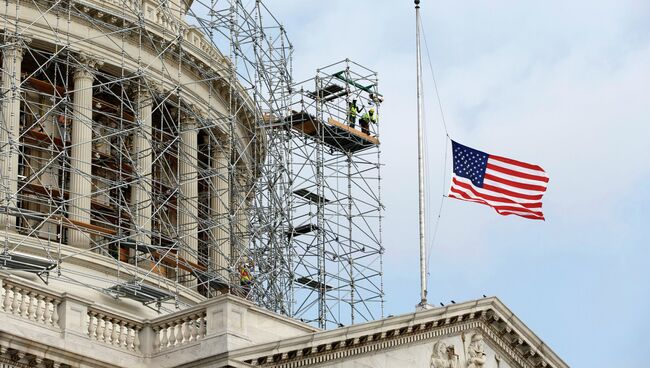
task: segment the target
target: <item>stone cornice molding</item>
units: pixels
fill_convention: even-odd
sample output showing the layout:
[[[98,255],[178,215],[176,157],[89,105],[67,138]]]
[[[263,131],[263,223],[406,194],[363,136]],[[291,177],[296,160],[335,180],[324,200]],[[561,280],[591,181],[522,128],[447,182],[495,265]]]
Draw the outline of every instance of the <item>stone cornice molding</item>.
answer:
[[[527,328],[495,297],[472,302],[457,304],[451,308],[439,308],[404,316],[352,326],[342,329],[322,332],[270,344],[266,344],[239,350],[228,355],[234,359],[239,359],[245,363],[257,366],[282,368],[307,367],[344,358],[367,354],[419,342],[424,343],[432,338],[448,336],[470,330],[477,330],[481,333],[505,354],[505,359],[523,368],[553,367],[558,368],[569,368],[566,364],[558,357]]]

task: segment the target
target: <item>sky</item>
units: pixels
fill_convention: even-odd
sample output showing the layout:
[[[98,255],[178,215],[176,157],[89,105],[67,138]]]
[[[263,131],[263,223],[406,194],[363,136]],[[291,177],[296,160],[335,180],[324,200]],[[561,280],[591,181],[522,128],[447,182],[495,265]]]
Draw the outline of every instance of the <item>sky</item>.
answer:
[[[644,333],[650,329],[650,163],[650,1],[569,1],[422,1],[422,22],[430,59],[423,55],[426,136],[429,250],[429,301],[434,304],[475,299],[485,295],[498,297],[571,367],[622,367],[647,366],[647,340]],[[415,36],[414,8],[411,0],[268,0],[267,5],[286,28],[294,46],[294,78],[300,81],[314,76],[316,68],[349,58],[378,72],[385,101],[380,110],[383,171],[382,194],[386,208],[384,226],[386,315],[411,313],[419,300],[417,203]],[[447,143],[430,67],[434,70],[449,135],[456,141],[483,151],[541,165],[551,178],[544,200],[545,222],[500,216],[486,206],[450,199],[441,200],[448,187],[451,162],[445,160]],[[440,216],[435,241],[431,235]]]

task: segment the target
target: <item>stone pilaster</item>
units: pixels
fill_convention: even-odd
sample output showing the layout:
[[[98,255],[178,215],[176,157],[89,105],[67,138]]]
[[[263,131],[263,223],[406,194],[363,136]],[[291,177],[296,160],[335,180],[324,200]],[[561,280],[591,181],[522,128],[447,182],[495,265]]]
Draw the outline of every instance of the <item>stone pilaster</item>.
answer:
[[[212,263],[212,267],[227,280],[229,276],[228,267],[231,254],[230,237],[230,194],[229,177],[230,155],[230,138],[226,137],[216,142],[212,148],[212,170],[216,173],[212,178],[212,192],[210,198],[211,217],[214,224],[212,230],[212,236],[213,242],[210,249],[210,259]]]
[[[20,125],[20,111],[21,95],[20,91],[22,63],[24,51],[23,39],[16,39],[14,43],[5,47],[2,51],[3,53],[1,94],[2,92],[2,125],[0,129],[0,143],[1,147],[0,162],[0,167],[2,179],[2,203],[6,205],[10,212],[17,207],[17,185]],[[15,217],[2,215],[0,219],[0,227],[14,228],[15,224]]]
[[[72,125],[70,163],[70,182],[68,216],[69,220],[90,223],[92,180],[92,128],[93,124],[92,117],[92,101],[93,93],[94,69],[100,65],[99,61],[87,56],[81,56],[77,59],[81,62],[77,67],[73,76],[74,90],[72,114]],[[68,244],[81,247],[90,247],[90,238],[87,233],[70,228],[68,234]]]
[[[198,174],[197,170],[198,164],[198,132],[195,116],[183,116],[181,120],[181,136],[180,151],[178,163],[180,190],[180,194],[178,198],[178,212],[177,216],[178,224],[178,230],[181,242],[181,250],[178,254],[187,261],[197,263],[198,247]],[[192,285],[195,283],[189,283],[186,285]]]
[[[151,145],[152,135],[152,112],[153,100],[151,94],[143,90],[139,90],[135,95],[137,127],[134,133],[133,140],[133,148],[132,155],[134,163],[134,179],[131,186],[131,198],[130,203],[132,208],[135,239],[137,244],[151,244],[151,226],[152,200],[151,196],[152,188],[152,149]]]

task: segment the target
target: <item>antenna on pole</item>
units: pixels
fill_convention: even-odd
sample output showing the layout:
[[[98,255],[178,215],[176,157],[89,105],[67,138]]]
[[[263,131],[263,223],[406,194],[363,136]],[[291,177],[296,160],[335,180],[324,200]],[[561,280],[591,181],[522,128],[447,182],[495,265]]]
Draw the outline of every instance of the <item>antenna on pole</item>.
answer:
[[[423,309],[427,309],[427,288],[426,265],[425,217],[424,186],[423,128],[422,121],[422,75],[421,58],[420,35],[420,0],[415,0],[416,26],[416,57],[417,61],[416,65],[417,73],[417,115],[418,137],[418,161],[419,201],[419,235],[420,257],[420,273],[421,295],[421,300],[417,307]]]

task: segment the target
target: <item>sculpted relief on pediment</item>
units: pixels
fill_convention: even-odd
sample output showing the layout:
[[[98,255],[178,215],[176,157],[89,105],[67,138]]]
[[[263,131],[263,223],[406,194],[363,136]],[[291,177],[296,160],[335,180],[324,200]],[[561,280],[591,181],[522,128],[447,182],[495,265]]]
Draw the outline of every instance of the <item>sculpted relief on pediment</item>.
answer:
[[[464,332],[459,336],[450,337],[438,340],[433,343],[429,364],[429,368],[509,368],[509,366],[503,362],[499,354],[486,345],[482,334],[477,331],[466,336]]]

